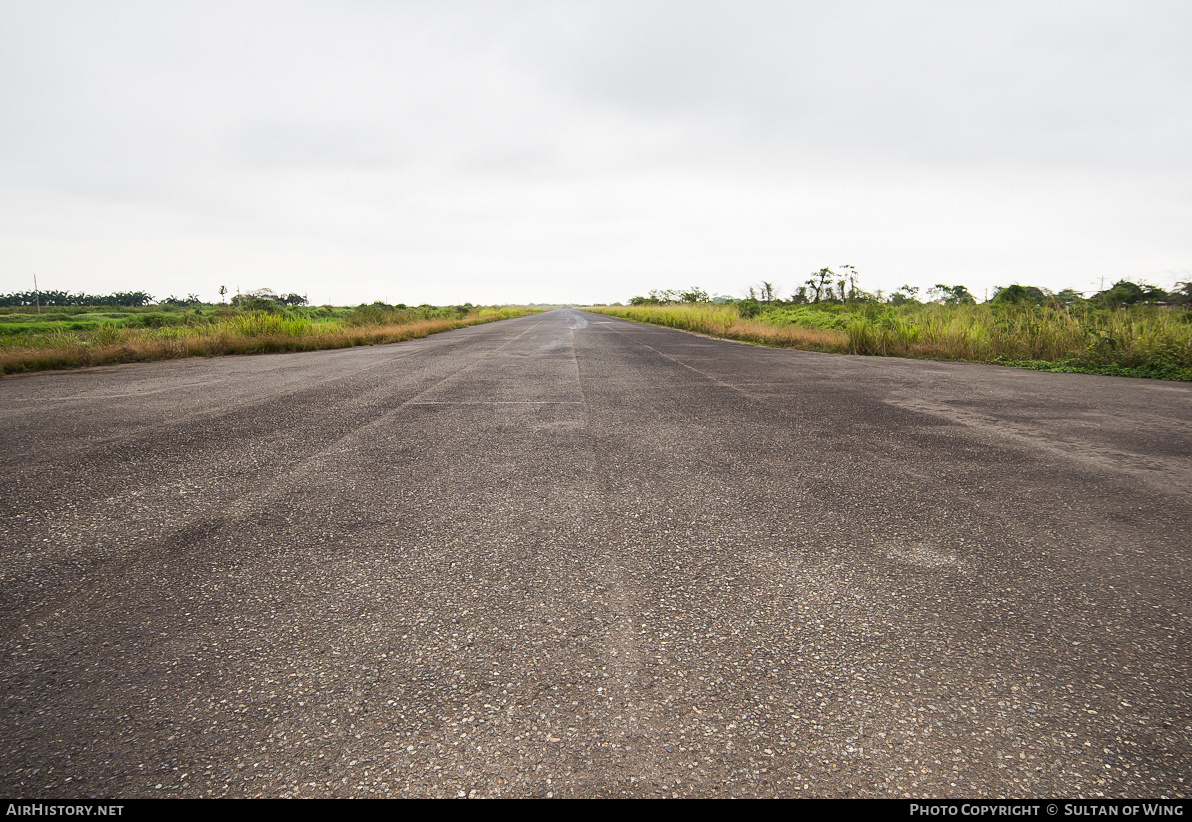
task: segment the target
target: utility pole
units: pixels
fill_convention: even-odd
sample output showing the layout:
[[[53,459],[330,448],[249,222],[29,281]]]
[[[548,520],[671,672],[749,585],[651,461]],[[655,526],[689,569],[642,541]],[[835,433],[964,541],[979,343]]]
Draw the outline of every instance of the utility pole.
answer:
[[[40,313],[40,309],[39,288],[37,282],[36,274],[34,273],[33,277],[35,286],[35,303],[38,315]]]

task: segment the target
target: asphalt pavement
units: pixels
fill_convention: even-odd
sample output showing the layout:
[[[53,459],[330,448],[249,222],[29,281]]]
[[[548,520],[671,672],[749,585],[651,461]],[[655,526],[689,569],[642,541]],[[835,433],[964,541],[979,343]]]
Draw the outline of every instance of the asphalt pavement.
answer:
[[[127,365],[0,379],[0,795],[35,797],[519,796],[1184,797],[1192,779],[1189,512],[1192,508],[1192,385],[1120,378],[1049,374],[979,365],[827,355],[758,348],[567,309],[391,345],[336,351]]]

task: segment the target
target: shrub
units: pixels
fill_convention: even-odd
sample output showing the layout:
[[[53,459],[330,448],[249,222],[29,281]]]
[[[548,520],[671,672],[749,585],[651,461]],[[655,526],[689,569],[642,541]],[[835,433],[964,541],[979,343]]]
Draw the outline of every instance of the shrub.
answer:
[[[105,322],[92,335],[90,341],[94,346],[105,346],[117,344],[123,340],[125,335],[114,322]]]
[[[752,319],[762,313],[763,307],[756,299],[749,298],[737,302],[736,306],[741,317],[745,319]]]

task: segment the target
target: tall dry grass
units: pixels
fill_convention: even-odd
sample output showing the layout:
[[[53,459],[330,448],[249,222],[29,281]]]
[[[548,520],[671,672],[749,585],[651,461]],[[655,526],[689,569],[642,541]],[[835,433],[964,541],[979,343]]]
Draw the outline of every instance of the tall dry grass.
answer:
[[[437,318],[393,323],[350,325],[338,322],[247,311],[202,326],[147,329],[120,328],[108,322],[93,332],[60,332],[39,337],[0,340],[0,374],[190,357],[310,351],[389,343],[425,337],[435,333],[534,313],[536,309],[512,308],[479,308],[463,318]]]
[[[735,305],[727,304],[698,305],[637,306],[631,307],[600,307],[589,310],[635,321],[763,345],[842,353],[847,349],[847,334],[841,330],[771,324],[759,319],[742,319]]]
[[[766,312],[754,319],[742,318],[735,304],[599,307],[590,310],[631,320],[759,344],[840,353],[1002,363],[1050,370],[1116,374],[1192,380],[1192,317],[1186,312],[1158,307],[1135,307],[1125,310],[1085,307],[1071,309],[1025,305],[993,306],[924,305],[896,307],[879,305],[825,306],[823,311],[804,312],[808,322],[823,324],[825,316],[844,329],[799,326],[788,321],[801,313],[788,309]]]

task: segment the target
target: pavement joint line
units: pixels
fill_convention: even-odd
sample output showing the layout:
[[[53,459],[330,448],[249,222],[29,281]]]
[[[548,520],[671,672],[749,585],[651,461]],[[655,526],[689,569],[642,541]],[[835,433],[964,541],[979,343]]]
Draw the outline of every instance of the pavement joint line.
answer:
[[[474,405],[497,404],[560,404],[583,405],[583,401],[420,401],[416,402],[410,402],[406,405]]]
[[[675,363],[680,366],[696,373],[716,384],[735,392],[752,401],[767,404],[771,404],[766,400],[750,393],[741,388],[686,363],[673,356],[661,351],[646,343],[639,342],[638,344]],[[665,329],[691,334],[683,329]],[[620,334],[624,333],[614,328],[615,333]],[[662,328],[659,326],[649,326],[653,328]],[[718,340],[718,338],[709,338]]]

